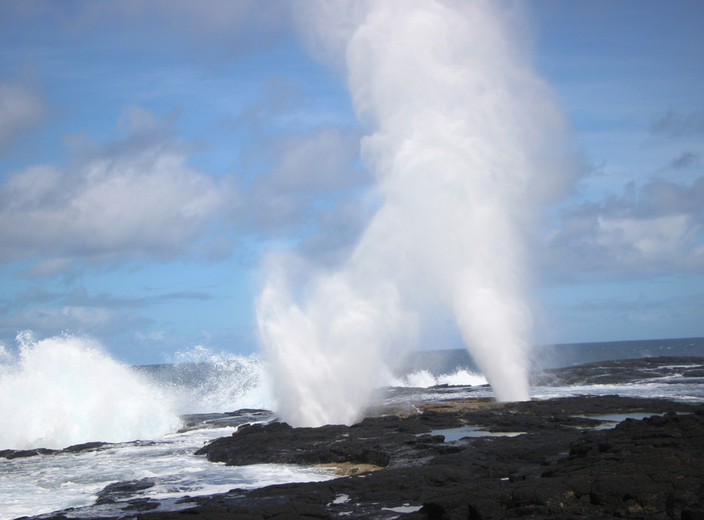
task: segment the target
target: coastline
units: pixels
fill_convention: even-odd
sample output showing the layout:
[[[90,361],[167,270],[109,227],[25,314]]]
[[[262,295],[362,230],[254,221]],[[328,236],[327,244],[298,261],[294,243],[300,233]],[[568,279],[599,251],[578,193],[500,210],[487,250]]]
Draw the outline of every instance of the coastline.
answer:
[[[319,464],[361,469],[350,476],[322,482],[276,485],[248,491],[234,490],[223,494],[181,499],[180,511],[158,512],[156,500],[133,500],[123,514],[144,520],[329,518],[484,519],[515,517],[604,518],[703,518],[704,512],[704,405],[672,401],[612,396],[583,396],[513,403],[466,399],[423,405],[417,412],[389,415],[393,410],[382,410],[352,426],[329,425],[318,428],[294,428],[279,422],[246,426],[231,436],[217,439],[200,450],[212,461],[230,464],[276,463]],[[149,484],[145,479],[107,487],[98,499],[106,504],[120,500],[120,492]],[[471,426],[495,435],[449,440],[442,434]],[[597,429],[609,424],[599,417],[608,414],[654,415],[643,419],[626,418],[611,429]],[[60,513],[36,518],[65,520],[66,515]],[[496,436],[497,431],[518,434],[514,436]],[[363,471],[371,465],[378,471]]]

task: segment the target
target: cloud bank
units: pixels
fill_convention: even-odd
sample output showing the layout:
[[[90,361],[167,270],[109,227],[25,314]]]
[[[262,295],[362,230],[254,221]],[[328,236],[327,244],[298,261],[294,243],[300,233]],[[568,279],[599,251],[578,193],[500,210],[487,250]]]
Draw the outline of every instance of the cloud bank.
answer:
[[[102,146],[88,146],[76,153],[67,167],[59,168],[47,165],[32,166],[9,175],[0,191],[0,261],[8,262],[35,257],[41,259],[34,268],[35,275],[47,275],[76,261],[95,263],[115,260],[166,259],[188,254],[194,249],[208,247],[201,242],[210,236],[215,221],[227,215],[227,208],[236,202],[236,190],[225,180],[219,181],[186,165],[187,149],[183,143],[169,137],[166,128],[141,109],[132,106],[129,110],[129,135],[124,139]]]
[[[704,227],[704,177],[699,177],[691,185],[658,179],[650,181],[638,189],[634,183],[629,183],[620,196],[612,195],[601,201],[583,203],[564,208],[560,217],[560,226],[548,233],[544,247],[540,252],[540,263],[548,278],[555,279],[562,277],[577,279],[584,275],[608,277],[625,273],[638,274],[660,274],[669,272],[692,273],[704,273],[704,247],[701,237]]]
[[[22,135],[36,128],[41,121],[46,115],[47,110],[44,102],[40,95],[21,83],[6,82],[0,82],[0,154],[4,153]]]

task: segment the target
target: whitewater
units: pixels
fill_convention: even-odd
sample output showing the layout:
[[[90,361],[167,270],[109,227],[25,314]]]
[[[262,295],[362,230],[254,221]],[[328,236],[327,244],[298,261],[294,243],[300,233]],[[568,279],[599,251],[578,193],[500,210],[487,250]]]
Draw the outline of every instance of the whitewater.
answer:
[[[211,462],[193,453],[214,438],[231,435],[241,424],[264,423],[277,419],[265,362],[253,356],[249,357],[210,352],[202,347],[180,354],[177,364],[131,367],[115,361],[92,339],[66,335],[34,342],[29,334],[21,334],[17,352],[3,351],[0,369],[0,457],[0,476],[0,520],[60,511],[70,518],[120,515],[135,500],[154,500],[158,510],[179,510],[194,505],[183,497],[220,493],[235,489],[250,489],[279,483],[315,481],[338,478],[333,469],[272,464],[236,467]],[[583,362],[603,361],[604,366],[590,379],[588,370],[566,382],[552,379],[550,370],[536,370],[530,397],[537,399],[588,394],[657,397],[694,402],[704,401],[703,367],[695,365],[644,367],[625,379],[603,359],[606,351],[612,359],[652,356],[704,356],[704,339],[651,342],[619,342],[546,349]],[[378,388],[370,404],[409,404],[427,401],[493,397],[492,388],[461,351],[422,352],[402,372],[390,373],[388,380]],[[117,494],[119,500],[108,504],[106,489],[115,499],[115,484],[137,481],[139,485]],[[604,384],[597,382],[610,374],[610,380]]]

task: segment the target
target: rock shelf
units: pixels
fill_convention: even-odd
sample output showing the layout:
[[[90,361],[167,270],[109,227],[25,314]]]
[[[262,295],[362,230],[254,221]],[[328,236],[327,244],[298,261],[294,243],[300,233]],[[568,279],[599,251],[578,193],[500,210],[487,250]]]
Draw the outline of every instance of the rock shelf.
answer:
[[[586,396],[517,403],[464,400],[424,405],[413,412],[389,408],[375,410],[375,415],[353,426],[331,425],[315,428],[294,428],[280,422],[242,427],[231,436],[215,440],[199,451],[211,461],[235,465],[266,463],[321,464],[350,469],[346,476],[324,482],[277,485],[249,491],[237,490],[213,496],[184,498],[181,511],[157,512],[152,501],[135,501],[133,517],[145,520],[197,520],[201,519],[268,520],[346,518],[428,520],[483,520],[503,518],[605,518],[704,519],[704,406],[677,402],[610,396]],[[450,441],[432,431],[468,426],[494,431],[526,432],[514,437],[476,437]],[[609,429],[596,429],[603,421],[589,416],[633,413],[653,415],[642,420],[628,419]],[[110,489],[100,499],[110,502]],[[124,492],[124,484],[115,493]]]

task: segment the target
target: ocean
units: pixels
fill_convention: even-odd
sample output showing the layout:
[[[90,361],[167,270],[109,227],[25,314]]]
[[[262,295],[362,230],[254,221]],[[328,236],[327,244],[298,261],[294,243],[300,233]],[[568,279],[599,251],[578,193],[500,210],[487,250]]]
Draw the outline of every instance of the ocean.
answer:
[[[193,453],[213,438],[230,435],[242,424],[268,422],[276,418],[262,363],[255,357],[213,355],[203,351],[191,361],[177,364],[129,367],[116,362],[87,340],[66,336],[24,346],[19,358],[5,357],[0,368],[0,520],[60,512],[69,518],[126,515],[135,502],[149,501],[158,510],[178,510],[193,506],[186,497],[224,492],[234,488],[250,489],[278,483],[316,481],[339,478],[328,468],[268,464],[236,467],[213,463]],[[580,395],[616,395],[659,398],[704,403],[704,338],[559,345],[536,348],[531,374],[533,399]],[[402,361],[384,386],[377,389],[372,405],[412,405],[419,402],[492,397],[491,389],[464,349],[414,352]],[[139,484],[120,487],[124,481]]]

